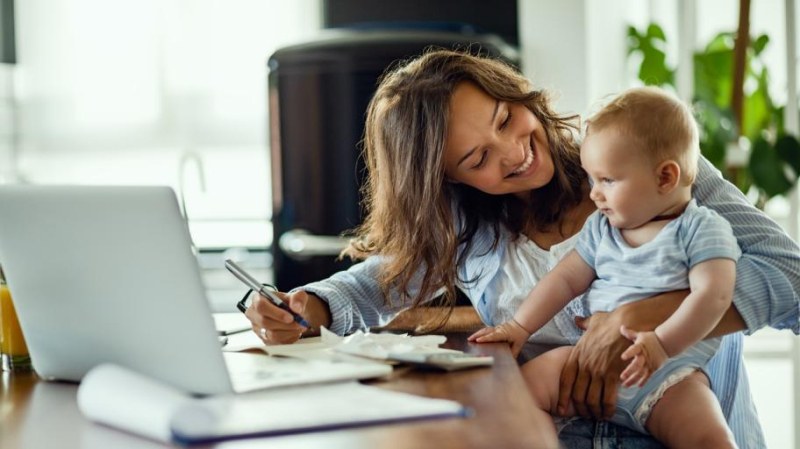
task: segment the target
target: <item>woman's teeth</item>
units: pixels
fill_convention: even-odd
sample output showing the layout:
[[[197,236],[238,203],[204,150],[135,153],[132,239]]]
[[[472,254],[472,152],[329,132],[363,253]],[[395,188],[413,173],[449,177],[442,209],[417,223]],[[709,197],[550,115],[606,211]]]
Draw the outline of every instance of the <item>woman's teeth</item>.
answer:
[[[533,150],[529,149],[525,159],[520,167],[512,172],[512,175],[516,175],[524,172],[529,169],[534,160],[534,155]]]

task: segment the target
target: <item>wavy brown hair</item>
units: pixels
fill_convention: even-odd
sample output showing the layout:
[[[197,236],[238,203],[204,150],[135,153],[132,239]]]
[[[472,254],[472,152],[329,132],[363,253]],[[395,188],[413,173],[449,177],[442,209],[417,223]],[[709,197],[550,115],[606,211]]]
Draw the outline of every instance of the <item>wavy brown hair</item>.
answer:
[[[462,264],[478,228],[489,225],[494,231],[494,249],[498,243],[501,225],[517,236],[529,227],[540,230],[560,225],[565,213],[582,201],[585,176],[580,166],[576,116],[564,117],[554,113],[544,92],[532,89],[529,81],[514,68],[499,60],[451,50],[430,50],[385,72],[368,107],[363,145],[368,174],[363,193],[366,218],[343,254],[358,260],[373,255],[385,256],[379,280],[388,302],[390,290],[398,291],[403,302],[416,306],[444,290],[443,303],[451,307],[455,304],[457,281],[472,283],[472,279],[458,279],[457,267]],[[497,100],[525,104],[541,122],[546,132],[555,168],[555,176],[547,185],[531,192],[530,202],[524,202],[512,195],[490,195],[466,185],[447,182],[444,170],[444,160],[450,100],[455,87],[466,80],[472,82]],[[412,299],[409,290],[412,281],[422,283],[418,296]]]

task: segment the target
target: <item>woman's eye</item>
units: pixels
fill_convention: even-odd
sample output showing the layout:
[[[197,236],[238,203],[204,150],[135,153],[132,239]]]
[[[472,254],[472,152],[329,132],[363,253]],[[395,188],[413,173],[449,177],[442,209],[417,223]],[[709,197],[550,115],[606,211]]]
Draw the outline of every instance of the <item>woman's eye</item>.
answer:
[[[612,184],[614,182],[613,179],[607,178],[601,178],[601,182],[605,184]]]
[[[512,117],[512,113],[509,109],[505,119],[503,121],[500,126],[500,130],[501,130],[505,129],[510,122]]]
[[[473,169],[480,168],[485,162],[487,158],[487,151],[483,151],[481,154],[481,157],[479,161],[472,167]]]

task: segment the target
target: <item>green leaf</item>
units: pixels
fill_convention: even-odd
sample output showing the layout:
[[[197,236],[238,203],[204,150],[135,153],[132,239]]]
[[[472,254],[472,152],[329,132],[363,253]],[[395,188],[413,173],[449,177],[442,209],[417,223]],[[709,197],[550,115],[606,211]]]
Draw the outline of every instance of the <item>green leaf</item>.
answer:
[[[639,32],[635,27],[628,27],[628,55],[641,54],[642,59],[639,66],[638,76],[645,84],[658,86],[669,85],[674,85],[674,70],[667,66],[665,50],[666,38],[662,28],[655,23],[651,23],[645,32]]]
[[[696,95],[721,107],[729,107],[732,86],[733,82],[732,78],[733,68],[733,53],[732,48],[725,48],[701,53],[696,53],[694,58],[695,72],[695,89]]]
[[[800,142],[798,142],[797,138],[791,135],[783,135],[775,142],[775,150],[780,158],[792,167],[796,175],[800,176]]]
[[[753,41],[752,41],[751,45],[756,56],[760,55],[760,54],[765,48],[769,42],[769,35],[763,34],[759,36]]]
[[[742,134],[753,140],[759,136],[761,132],[769,127],[771,117],[770,110],[770,101],[766,90],[758,89],[750,95],[745,97],[743,108],[743,117]]]
[[[725,167],[725,159],[726,145],[724,140],[720,139],[718,132],[707,136],[700,142],[701,152],[713,165],[719,169],[724,171]]]
[[[734,48],[735,32],[723,32],[716,35],[707,45],[705,51],[706,53],[723,50],[731,50]]]
[[[764,138],[760,137],[753,144],[752,150],[748,166],[755,184],[769,197],[785,194],[793,186],[793,182],[787,178],[784,168],[784,164],[777,152]]]
[[[658,39],[666,43],[666,36],[663,30],[659,25],[655,23],[651,23],[648,27],[647,32],[647,36],[651,38]]]
[[[666,55],[658,49],[650,48],[645,53],[639,72],[639,78],[647,85],[661,86],[667,84],[672,84],[673,77],[672,72],[666,65]]]

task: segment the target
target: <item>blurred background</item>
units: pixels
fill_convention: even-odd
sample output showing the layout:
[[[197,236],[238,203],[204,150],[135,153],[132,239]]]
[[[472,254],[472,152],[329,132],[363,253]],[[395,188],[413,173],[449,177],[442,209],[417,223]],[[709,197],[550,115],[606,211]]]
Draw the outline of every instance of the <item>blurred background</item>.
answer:
[[[358,224],[359,142],[364,108],[379,75],[392,60],[414,55],[428,44],[468,47],[502,57],[515,64],[538,86],[555,92],[560,112],[586,114],[603,96],[642,83],[665,85],[694,104],[704,133],[703,152],[754,201],[798,239],[798,201],[794,188],[800,168],[796,86],[797,49],[795,0],[496,0],[414,0],[389,2],[364,0],[136,0],[0,0],[0,183],[170,185],[177,192],[189,224],[214,310],[230,311],[243,291],[221,267],[223,258],[232,257],[286,290],[347,265],[333,260],[342,243],[337,234]],[[788,333],[765,330],[746,340],[746,358],[758,407],[770,447],[800,447],[800,373],[799,340]],[[741,99],[730,94],[737,82],[743,87]]]

